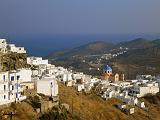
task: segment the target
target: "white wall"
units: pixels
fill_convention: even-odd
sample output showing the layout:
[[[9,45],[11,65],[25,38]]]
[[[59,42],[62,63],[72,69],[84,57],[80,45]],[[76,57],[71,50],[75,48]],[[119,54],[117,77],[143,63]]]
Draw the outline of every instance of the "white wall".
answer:
[[[56,80],[47,80],[43,79],[45,80],[38,80],[37,83],[37,93],[41,93],[48,96],[57,96],[58,94],[58,85]]]
[[[48,60],[43,60],[42,57],[27,57],[27,64],[35,65],[39,65],[43,64],[47,65],[48,64]]]
[[[26,49],[25,51],[24,47],[16,47],[15,44],[9,44],[10,50],[11,52],[22,53],[26,53]]]
[[[30,69],[22,69],[20,70],[15,74],[20,76],[20,80],[23,82],[31,82],[31,78],[32,72]]]

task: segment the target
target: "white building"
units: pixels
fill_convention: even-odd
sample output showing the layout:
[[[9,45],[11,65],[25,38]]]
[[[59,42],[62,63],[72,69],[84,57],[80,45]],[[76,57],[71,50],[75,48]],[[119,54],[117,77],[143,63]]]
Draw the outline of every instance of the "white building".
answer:
[[[45,77],[47,76],[44,77],[41,79],[37,81],[37,93],[41,93],[48,96],[54,96],[52,97],[57,96],[58,96],[58,85],[56,79],[51,77]]]
[[[43,60],[42,57],[27,57],[27,64],[34,65],[47,65],[48,64],[48,60]]]
[[[24,47],[16,47],[15,44],[7,44],[7,43],[6,39],[0,39],[0,52],[3,53],[11,52],[18,53],[26,53],[26,49],[25,51]]]
[[[21,75],[16,72],[18,71],[14,71],[8,72],[8,71],[6,72],[1,72],[0,75],[0,105],[7,104],[12,102],[19,101],[26,99],[26,96],[24,96],[21,94],[23,91],[22,87],[21,86],[22,78],[21,80]]]
[[[154,95],[155,94],[159,92],[159,86],[157,82],[148,82],[150,83],[145,83],[137,84],[130,88],[129,93],[130,95],[138,97],[142,97],[146,95],[146,94],[150,94],[149,93]]]
[[[66,72],[62,73],[64,72],[61,73],[57,75],[57,79],[62,82],[65,82],[73,80],[72,77],[72,73],[68,72]]]
[[[31,82],[31,77],[32,73],[31,69],[27,68],[29,69],[22,68],[24,69],[17,70],[17,73],[16,74],[20,76],[21,82]]]
[[[84,85],[82,84],[76,84],[75,87],[75,89],[79,92],[83,90],[84,90]]]
[[[16,47],[15,44],[8,44],[9,48],[9,51],[16,53],[26,53],[26,49],[25,51],[24,47]]]

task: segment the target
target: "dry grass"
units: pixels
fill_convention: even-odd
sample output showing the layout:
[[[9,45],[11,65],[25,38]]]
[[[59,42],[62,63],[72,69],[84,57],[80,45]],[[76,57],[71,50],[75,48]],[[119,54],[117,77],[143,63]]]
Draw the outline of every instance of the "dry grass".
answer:
[[[72,102],[73,104],[73,114],[78,115],[81,119],[86,120],[123,120],[128,119],[128,116],[123,113],[115,107],[113,106],[118,103],[119,103],[119,101],[115,99],[112,99],[108,101],[107,102],[103,100],[96,95],[94,94],[86,95],[81,93],[77,93],[74,89],[74,88],[63,86],[65,85],[60,84],[59,87],[60,94],[60,98],[62,103],[66,103],[70,105],[71,113],[72,111]]]
[[[3,113],[7,114],[12,112],[14,112],[12,113],[16,115],[13,115],[13,119],[11,120],[37,120],[37,115],[32,106],[29,104],[25,102],[21,102],[23,103],[16,103],[18,104],[13,103],[10,107],[6,108],[0,110],[1,115],[1,117]],[[10,120],[10,116],[4,116],[0,119],[5,120]]]
[[[60,82],[59,87],[60,95],[60,99],[62,103],[66,103],[70,105],[70,112],[72,112],[72,102],[73,104],[73,114],[77,116],[83,120],[160,120],[160,106],[155,105],[150,103],[145,100],[146,106],[148,107],[149,111],[146,111],[141,109],[137,107],[135,109],[136,112],[132,115],[126,115],[114,106],[122,102],[114,98],[106,101],[94,94],[86,95],[83,93],[78,93],[71,87],[67,87],[63,85]]]

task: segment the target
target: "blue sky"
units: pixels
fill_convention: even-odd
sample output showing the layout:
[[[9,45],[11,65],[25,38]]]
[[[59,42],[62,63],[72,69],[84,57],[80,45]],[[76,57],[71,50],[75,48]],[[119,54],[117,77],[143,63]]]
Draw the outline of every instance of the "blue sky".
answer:
[[[159,33],[160,29],[160,23],[159,25],[160,17],[159,13],[160,9],[160,0],[0,0],[0,32],[11,34],[21,35],[25,34],[29,35],[38,34],[119,34],[152,33]]]

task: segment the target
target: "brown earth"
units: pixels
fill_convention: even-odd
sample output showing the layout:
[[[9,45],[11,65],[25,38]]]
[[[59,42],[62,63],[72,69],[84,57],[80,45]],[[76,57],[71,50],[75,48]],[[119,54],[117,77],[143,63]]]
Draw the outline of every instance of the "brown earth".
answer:
[[[70,105],[70,113],[71,111],[74,115],[79,116],[80,119],[85,120],[156,120],[160,112],[160,107],[157,106],[148,102],[145,100],[147,103],[148,108],[149,110],[148,112],[144,110],[140,109],[136,107],[135,110],[136,112],[132,115],[128,115],[122,112],[114,106],[120,103],[122,102],[114,98],[106,101],[102,99],[93,93],[94,94],[90,94],[78,93],[71,87],[67,87],[61,84],[59,86],[60,95],[60,98],[62,103],[66,103]]]
[[[116,107],[115,106],[123,102],[120,101],[120,100],[113,98],[106,101],[97,96],[93,91],[89,94],[76,92],[74,88],[72,87],[67,87],[60,83],[59,84],[59,88],[60,94],[59,92],[60,98],[60,103],[65,103],[69,104],[70,108],[69,113],[62,113],[58,112],[53,109],[48,113],[44,114],[43,119],[41,117],[41,120],[52,120],[54,115],[55,120],[57,120],[61,118],[61,120],[160,120],[160,93],[154,96],[148,96],[141,99],[145,101],[146,109],[146,110],[141,109],[137,107],[135,107],[135,113],[132,115],[128,115],[123,112]],[[27,102],[16,103],[18,104],[13,103],[10,107],[4,108],[0,107],[0,119],[3,120],[9,120],[10,118],[9,116],[5,116],[2,114],[6,113],[10,113],[12,112],[16,115],[13,115],[13,119],[11,120],[38,120],[39,118],[38,114],[36,112],[33,107],[32,105]],[[61,117],[55,117],[56,116],[58,116],[55,114],[61,114]],[[62,112],[63,112],[61,108],[60,110]]]

